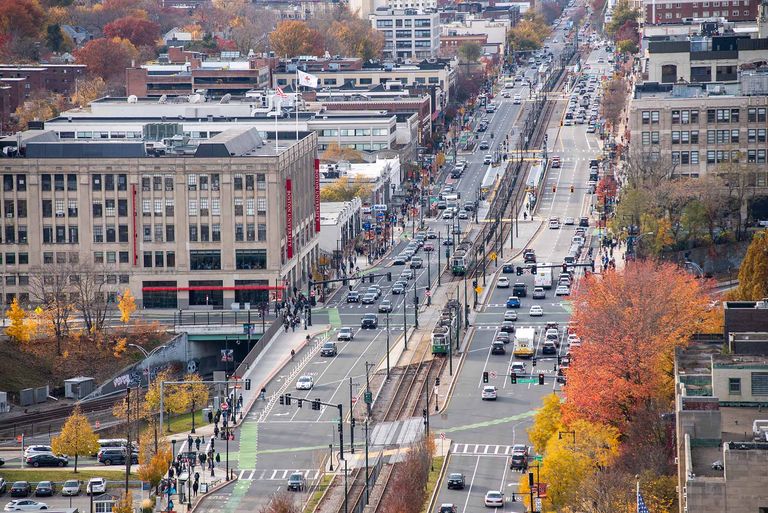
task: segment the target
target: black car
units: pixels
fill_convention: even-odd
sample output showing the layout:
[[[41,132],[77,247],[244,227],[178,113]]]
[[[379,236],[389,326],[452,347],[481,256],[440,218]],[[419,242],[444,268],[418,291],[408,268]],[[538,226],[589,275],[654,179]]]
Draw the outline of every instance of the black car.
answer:
[[[44,496],[53,496],[55,493],[55,486],[53,482],[49,481],[42,481],[37,484],[34,492],[35,496],[39,497]]]
[[[27,497],[31,492],[31,487],[28,481],[18,481],[13,483],[11,487],[10,493],[11,497]]]
[[[523,283],[519,283],[519,282],[514,284],[512,290],[512,294],[518,298],[527,296],[527,286]]]
[[[336,342],[328,341],[323,344],[320,353],[321,356],[328,356],[332,357],[337,355],[337,347],[335,343]]]
[[[347,296],[347,303],[358,303],[360,300],[360,293],[357,291],[350,291]]]
[[[63,456],[59,456],[49,453],[43,453],[41,454],[37,454],[26,458],[26,464],[35,467],[65,467],[68,463],[68,458]]]
[[[502,270],[503,274],[510,274],[515,273],[515,266],[511,264],[504,264]]]
[[[448,489],[463,489],[465,486],[465,479],[463,474],[459,473],[451,473],[448,478],[448,482],[447,483]]]
[[[111,464],[123,465],[126,463],[127,451],[123,448],[118,447],[116,448],[104,448],[100,450],[97,456],[97,461],[105,465],[113,465]],[[131,459],[131,464],[138,464],[138,453],[132,450]]]
[[[378,324],[378,317],[374,314],[367,314],[362,317],[361,324],[361,329],[373,329],[377,328]]]
[[[497,340],[492,343],[491,350],[491,354],[496,355],[501,355],[505,354],[505,344],[502,340]],[[450,480],[449,482],[449,489],[450,487]]]
[[[589,218],[587,217],[581,217],[579,220],[579,226],[582,227],[589,227]]]

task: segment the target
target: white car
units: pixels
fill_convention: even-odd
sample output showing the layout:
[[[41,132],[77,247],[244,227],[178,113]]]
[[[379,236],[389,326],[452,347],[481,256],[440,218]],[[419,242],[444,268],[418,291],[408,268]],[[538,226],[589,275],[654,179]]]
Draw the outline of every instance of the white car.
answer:
[[[504,276],[503,276],[498,279],[497,284],[497,288],[509,288],[510,284],[510,282],[508,278]]]
[[[573,333],[572,333],[568,335],[568,344],[573,347],[577,347],[581,346],[581,341],[579,336]]]
[[[44,510],[48,509],[48,504],[29,499],[17,499],[11,501],[5,505],[4,510],[8,512],[13,511],[21,511]]]
[[[543,316],[543,310],[541,306],[537,305],[532,305],[529,311],[529,315],[532,317],[539,317]]]
[[[513,99],[513,104],[517,105],[521,104],[521,96],[520,94],[516,94]]]
[[[517,321],[518,316],[516,311],[512,310],[506,310],[504,316],[504,320],[507,321]]]
[[[483,161],[485,165],[491,164],[493,159],[492,155],[488,154],[486,154]]]
[[[574,217],[570,217],[570,216],[564,218],[564,225],[574,225],[575,223],[575,221]]]
[[[524,362],[522,362],[516,361],[511,364],[510,368],[510,372],[514,372],[517,375],[525,374],[526,372],[526,366]]]
[[[25,449],[24,454],[25,459],[34,456],[38,454],[50,454],[53,452],[51,446],[45,445],[30,445]]]
[[[341,327],[337,335],[337,340],[341,341],[344,340],[348,341],[353,339],[354,335],[351,328],[349,327]]]
[[[298,378],[296,385],[296,390],[311,390],[313,387],[313,377],[305,375]]]
[[[95,478],[91,478],[87,484],[86,489],[86,493],[93,495],[98,494],[105,493],[107,488],[106,480],[103,478],[97,477]]]
[[[555,295],[558,296],[565,296],[570,295],[570,289],[568,286],[564,285],[559,285],[556,289]]]
[[[497,400],[497,388],[492,385],[487,385],[483,387],[481,396],[482,400]]]
[[[499,491],[488,491],[485,496],[484,503],[486,507],[503,508],[504,504],[504,494]]]
[[[559,229],[560,227],[560,222],[557,220],[550,220],[549,223],[549,228],[552,229]]]
[[[62,485],[61,492],[61,496],[76,496],[80,494],[81,489],[81,485],[79,480],[68,480]]]

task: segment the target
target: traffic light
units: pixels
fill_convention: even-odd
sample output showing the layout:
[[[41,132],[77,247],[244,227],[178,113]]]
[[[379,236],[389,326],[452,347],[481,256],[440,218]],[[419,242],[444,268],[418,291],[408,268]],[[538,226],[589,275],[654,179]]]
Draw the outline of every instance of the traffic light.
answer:
[[[348,280],[347,278],[343,278],[343,285],[346,286],[348,285]]]
[[[285,403],[285,397],[284,395],[280,395],[279,398],[279,403],[280,405],[284,405]]]
[[[538,378],[539,385],[544,385],[544,375],[543,373],[539,373]]]
[[[297,404],[298,408],[302,408],[303,406],[303,400],[301,398],[297,398]]]
[[[537,361],[536,357],[533,357],[532,360],[532,367],[536,367],[537,363]]]
[[[489,381],[489,375],[487,371],[484,371],[482,377],[483,383],[488,383]]]
[[[590,263],[591,269],[591,270],[594,274],[595,270],[595,262],[593,258]]]
[[[427,410],[428,409],[424,408],[422,410],[422,415],[425,420],[427,417]]]
[[[473,290],[474,289],[476,289],[478,285],[478,284],[477,280],[473,280],[472,283]]]
[[[354,428],[356,424],[356,420],[353,416],[351,419],[351,427]]]
[[[538,266],[534,265],[532,266],[531,267],[531,274],[536,275],[537,273],[537,267]]]
[[[390,282],[392,281],[392,274],[391,272],[387,272],[387,281]]]
[[[311,405],[311,409],[314,410],[320,410],[320,400],[318,399],[314,399],[316,400],[312,400]]]
[[[563,273],[567,273],[568,271],[567,265],[568,264],[564,263],[562,265],[562,271]]]
[[[570,188],[570,192],[573,193],[574,191],[574,185],[571,185]]]
[[[251,380],[250,378],[246,378],[245,381],[245,389],[246,391],[250,391],[251,389]]]
[[[340,433],[344,432],[343,431],[343,425],[341,420],[339,420],[337,427],[337,431]]]
[[[517,383],[517,379],[516,372],[512,371],[510,374],[510,378],[511,384],[515,384]]]
[[[516,268],[516,274],[517,276],[521,276],[523,273],[523,271],[522,267],[518,266]]]
[[[555,193],[556,191],[556,186],[553,186],[552,188],[552,192]]]
[[[370,275],[369,279],[369,283],[374,283],[375,276],[374,275]]]
[[[292,400],[291,394],[285,394],[285,404],[287,405],[291,405],[291,398]]]
[[[441,378],[437,377],[435,379],[435,386],[439,386],[440,384],[440,379]]]

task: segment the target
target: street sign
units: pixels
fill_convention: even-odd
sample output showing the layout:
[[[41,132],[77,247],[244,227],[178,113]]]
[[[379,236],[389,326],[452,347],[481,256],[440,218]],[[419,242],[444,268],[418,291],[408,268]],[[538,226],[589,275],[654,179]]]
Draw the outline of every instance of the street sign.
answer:
[[[535,455],[533,459],[538,462],[542,462],[543,460],[543,455]]]
[[[497,253],[495,252],[491,252],[489,256],[490,260],[495,261],[496,261],[497,257]]]
[[[223,411],[227,411],[229,408],[229,406],[227,402],[226,401],[221,404],[221,410]]]
[[[357,403],[358,398],[356,397],[352,397],[351,401],[353,405]]]
[[[475,289],[475,292],[479,294],[482,293],[483,289],[481,286],[477,286]]]
[[[495,371],[491,371],[490,373],[490,377],[493,379],[497,378],[497,372]]]
[[[367,390],[364,394],[364,400],[366,404],[372,404],[372,392],[368,391]]]
[[[538,378],[518,378],[517,381],[518,384],[524,384],[529,383],[533,384],[534,383],[538,383]]]
[[[441,433],[440,434],[440,438],[443,440],[445,440],[446,436],[447,435],[443,432]]]

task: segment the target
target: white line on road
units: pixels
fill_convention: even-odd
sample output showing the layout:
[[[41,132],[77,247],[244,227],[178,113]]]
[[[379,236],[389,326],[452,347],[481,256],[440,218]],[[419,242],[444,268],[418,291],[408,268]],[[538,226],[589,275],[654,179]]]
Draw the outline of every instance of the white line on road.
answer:
[[[471,477],[470,484],[465,501],[464,507],[461,511],[467,511],[467,508],[470,496],[472,491],[473,485],[478,468],[480,460],[479,456],[478,458],[477,456],[476,464]]]

